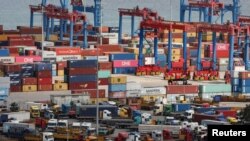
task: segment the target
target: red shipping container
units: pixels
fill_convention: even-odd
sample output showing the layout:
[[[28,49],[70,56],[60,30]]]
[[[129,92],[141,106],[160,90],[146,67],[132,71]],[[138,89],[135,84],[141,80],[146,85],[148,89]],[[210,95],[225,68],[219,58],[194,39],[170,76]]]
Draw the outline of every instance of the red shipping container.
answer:
[[[16,85],[14,86],[10,86],[10,92],[22,92],[22,86],[20,85]]]
[[[99,68],[98,66],[99,70],[108,70],[112,69],[112,63],[110,62],[99,62]]]
[[[17,30],[18,28],[20,32],[20,34],[42,34],[42,28],[40,27],[31,27],[21,26],[17,26]]]
[[[15,60],[16,60],[17,63],[31,63],[35,62],[42,61],[42,57],[40,56],[17,56]]]
[[[66,68],[66,72],[64,72],[68,75],[86,75],[97,74],[97,68]]]
[[[51,84],[46,84],[44,85],[38,85],[38,91],[52,91],[53,87],[53,85]]]
[[[7,72],[20,72],[21,70],[21,65],[19,64],[5,64],[4,67],[4,71]]]
[[[96,89],[97,87],[97,86],[96,82],[85,82],[83,83],[69,83],[69,88],[70,90],[79,89]]]
[[[197,93],[198,95],[198,86],[194,85],[168,85],[170,86],[166,86],[166,90],[167,94],[195,94]]]
[[[109,79],[107,78],[101,78],[98,80],[98,84],[101,85],[108,85],[109,83]]]
[[[126,98],[126,92],[110,92],[109,94],[109,98]]]
[[[98,48],[102,50],[104,52],[123,52],[123,50],[120,45],[97,45],[96,48]]]
[[[48,70],[46,70],[42,71],[36,72],[36,76],[39,78],[48,78],[52,77],[52,72]]]
[[[97,98],[97,90],[95,89],[82,89],[80,90],[72,90],[72,94],[87,94],[91,97],[89,98]],[[105,98],[105,90],[101,89],[99,90],[98,91],[99,98]]]
[[[52,84],[52,78],[38,78],[38,85],[48,85]]]
[[[236,118],[237,114],[237,111],[233,110],[219,110],[215,112],[218,114],[222,114],[226,117],[232,117]]]
[[[104,53],[99,49],[85,49],[81,50],[81,55],[84,56],[94,56],[101,55]]]
[[[239,72],[239,78],[244,79],[250,79],[250,72]]]
[[[67,66],[67,61],[60,61],[62,62],[57,62],[57,70],[64,70]]]
[[[113,67],[137,67],[138,65],[138,60],[117,60],[113,61]]]
[[[27,78],[29,77],[25,78],[22,79],[22,84],[25,85],[37,85],[37,78],[31,77]]]

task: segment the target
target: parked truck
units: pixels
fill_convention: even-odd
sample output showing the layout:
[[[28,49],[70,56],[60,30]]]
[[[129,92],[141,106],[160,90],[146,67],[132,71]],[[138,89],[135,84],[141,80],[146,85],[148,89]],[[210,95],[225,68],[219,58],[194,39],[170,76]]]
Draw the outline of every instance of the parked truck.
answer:
[[[138,127],[138,131],[141,133],[151,133],[153,131],[159,130],[163,131],[165,129],[169,129],[167,130],[171,131],[171,134],[174,136],[178,136],[179,134],[179,130],[180,132],[181,126],[179,125],[148,125],[140,124]]]
[[[226,110],[231,110],[231,107],[196,107],[195,106],[194,111],[198,113],[202,113],[210,111]]]
[[[39,134],[35,134],[29,133],[24,135],[24,141],[54,141],[53,133],[51,132],[43,132]]]
[[[213,120],[222,121],[226,121],[225,117],[222,115],[211,115],[198,113],[194,113],[196,114],[193,114],[193,121],[196,122],[201,123],[201,121],[206,119],[207,120]]]
[[[21,111],[19,112],[15,112],[5,113],[1,113],[0,116],[0,123],[7,122],[10,120],[17,120],[23,122],[21,121],[25,121],[30,120],[30,113],[25,111]]]

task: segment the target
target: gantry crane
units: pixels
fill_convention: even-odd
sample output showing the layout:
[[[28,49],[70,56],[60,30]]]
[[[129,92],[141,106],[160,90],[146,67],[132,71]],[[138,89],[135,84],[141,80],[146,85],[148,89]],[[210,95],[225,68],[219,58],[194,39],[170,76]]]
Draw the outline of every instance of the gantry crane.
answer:
[[[134,35],[135,16],[136,17],[142,17],[142,21],[143,20],[147,18],[152,17],[156,20],[158,17],[158,16],[157,12],[152,11],[151,9],[147,8],[140,9],[139,7],[135,7],[137,8],[129,9],[120,8],[118,9],[119,11],[119,30],[118,39],[119,43],[121,43],[122,33],[122,26],[123,16],[131,16],[131,37],[135,36]]]
[[[221,20],[221,24],[225,23],[224,22],[224,17],[225,13],[229,11],[232,12],[232,21],[233,23],[237,23],[237,21],[240,11],[240,5],[239,7],[240,0],[232,0],[232,3],[228,4],[225,4],[221,2],[218,0],[195,0],[197,1],[189,0],[180,0],[180,21],[183,22],[185,21],[185,14],[187,10],[189,12],[188,16],[189,22],[191,21],[191,17],[192,11],[198,11],[199,13],[199,20],[200,22],[204,22],[213,23],[213,17],[216,16],[220,16]],[[202,18],[202,14],[203,16],[203,21]]]
[[[197,62],[197,70],[198,71],[194,72],[193,79],[196,80],[216,80],[219,78],[219,74],[217,66],[216,53],[216,33],[219,32],[224,33],[228,33],[229,35],[230,48],[229,51],[229,63],[228,70],[231,71],[233,70],[233,64],[234,44],[234,37],[236,33],[234,32],[239,29],[238,28],[236,25],[228,24],[224,25],[212,24],[199,24],[197,25],[198,33],[198,43]],[[202,33],[208,31],[209,31],[213,32],[212,37],[213,40],[212,47],[213,52],[212,61],[205,60],[201,60],[201,56],[202,38]]]
[[[71,0],[71,4],[73,7],[73,11],[77,11],[84,12],[84,11],[86,12],[93,13],[94,17],[94,26],[97,27],[101,26],[101,0],[94,0],[94,6],[88,6],[82,3],[82,0]]]
[[[188,25],[179,23],[175,23],[170,21],[166,21],[158,20],[146,19],[148,20],[143,20],[140,24],[140,37],[139,54],[138,58],[139,62],[139,65],[137,69],[137,74],[147,74],[147,70],[148,71],[154,74],[157,67],[158,57],[157,51],[158,47],[158,40],[157,33],[161,30],[169,30],[168,39],[168,58],[167,60],[168,68],[164,75],[164,79],[169,80],[184,79],[188,79],[189,73],[188,75],[187,68],[187,30],[189,29]],[[155,62],[156,64],[152,66],[144,66],[143,63],[143,58],[142,54],[143,46],[143,39],[144,29],[147,29],[145,28],[150,28],[154,29],[155,33],[154,42],[154,54]],[[178,29],[183,30],[183,59],[180,60],[175,62],[171,60],[172,56],[172,33],[173,29]]]

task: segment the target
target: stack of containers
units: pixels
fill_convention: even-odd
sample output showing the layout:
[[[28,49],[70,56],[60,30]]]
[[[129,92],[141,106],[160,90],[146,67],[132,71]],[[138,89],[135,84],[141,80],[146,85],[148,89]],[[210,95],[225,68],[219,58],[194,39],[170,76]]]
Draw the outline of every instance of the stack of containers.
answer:
[[[123,104],[126,104],[126,89],[127,77],[125,76],[112,75],[109,79],[109,99],[113,101],[118,101]]]
[[[56,52],[56,59],[57,63],[59,61],[76,60],[80,60],[81,58],[81,49],[78,47],[73,47],[75,48],[64,46],[56,46],[54,47],[45,47],[45,49],[49,51],[53,51]]]
[[[5,64],[4,67],[5,76],[10,77],[10,92],[20,92],[22,91],[21,78],[22,78],[21,73],[22,69],[21,71],[21,65],[19,64]]]
[[[239,87],[239,92],[242,94],[250,94],[250,72],[246,71],[244,72],[240,72],[239,75],[239,85],[238,89]]]
[[[135,59],[135,54],[131,53],[110,53],[110,60],[113,64],[113,74],[134,74],[137,66],[138,66],[138,60]]]
[[[143,87],[141,90],[141,95],[140,95],[143,100],[146,101],[152,101],[150,102],[154,101],[159,97],[166,97],[166,88],[164,87]]]
[[[234,95],[238,95],[240,93],[239,84],[239,73],[241,72],[245,72],[245,66],[240,65],[240,66],[235,65],[235,63],[237,63],[242,64],[236,60],[238,59],[234,60],[234,69],[231,73],[231,77],[232,91],[234,94]]]
[[[126,87],[126,93],[127,105],[128,105],[133,109],[135,109],[140,110],[141,108],[141,98],[140,100],[141,89],[142,87],[140,83],[134,82],[127,82]]]
[[[195,97],[199,96],[198,95],[198,93],[199,89],[197,85],[168,85],[170,86],[166,86],[167,101],[171,103],[175,103],[178,97],[182,96],[184,95],[186,99],[186,101],[189,101]]]
[[[71,60],[67,61],[67,67],[65,70],[65,82],[68,82],[69,86],[69,90],[86,89],[96,89],[97,87],[97,60]]]
[[[61,61],[63,62],[57,62],[56,65],[56,72],[57,76],[52,76],[52,78],[53,90],[57,91],[58,90],[67,90],[68,88],[68,84],[66,83],[64,83],[64,75],[65,75],[64,71],[67,66],[67,62],[65,61]]]
[[[52,64],[50,63],[35,63],[35,67],[36,75],[38,82],[38,91],[51,91],[53,89],[52,82]]]
[[[231,96],[231,86],[232,88],[231,84],[217,84],[215,85],[199,85],[199,95],[202,99],[212,101],[214,96],[219,95]]]
[[[35,71],[34,66],[33,64],[21,64],[22,74],[22,91],[25,92],[37,91],[37,78],[35,77],[34,76]]]
[[[108,98],[108,93],[109,93],[108,89],[109,81],[110,73],[108,78],[104,77],[104,75],[102,76],[99,75],[98,84],[99,84],[98,88],[99,86],[99,89],[104,89],[105,91],[105,98]],[[101,74],[103,73],[103,75],[105,71],[107,73],[106,77],[107,75],[108,77],[108,72],[112,72],[112,63],[110,62],[100,62],[99,60],[98,65],[98,73]]]
[[[0,77],[0,101],[5,101],[7,98],[9,94],[10,82],[10,78],[8,77]]]

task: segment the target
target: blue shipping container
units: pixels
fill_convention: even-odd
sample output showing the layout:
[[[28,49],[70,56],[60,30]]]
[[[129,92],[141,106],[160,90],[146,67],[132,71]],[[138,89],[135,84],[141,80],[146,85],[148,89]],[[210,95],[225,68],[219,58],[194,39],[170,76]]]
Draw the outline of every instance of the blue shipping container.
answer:
[[[9,89],[7,88],[0,88],[0,96],[4,96],[9,95]]]
[[[165,61],[166,63],[167,57],[165,54],[159,54],[158,57],[158,61]]]
[[[242,86],[250,86],[250,79],[239,79],[239,85]]]
[[[136,70],[136,68],[133,68],[130,67],[126,68],[113,68],[113,73],[116,74],[135,74]]]
[[[9,53],[9,49],[0,49],[0,56],[9,56],[10,54]]]
[[[52,76],[57,76],[57,71],[55,70],[52,71]]]
[[[112,85],[109,85],[109,91],[114,92],[122,91],[126,91],[126,85],[122,84],[116,84]]]
[[[34,70],[34,65],[32,64],[22,64],[21,67],[22,70]]]
[[[48,70],[52,70],[52,64],[48,63],[37,63],[39,64],[35,64],[35,70],[37,71]]]
[[[197,54],[198,50],[194,49],[196,50],[192,49],[190,49],[190,57],[197,57]]]
[[[191,108],[191,104],[185,104],[180,103],[176,104],[172,104],[173,113],[174,112],[182,112],[188,110],[192,109]]]
[[[75,76],[67,76],[69,77],[65,76],[66,80],[66,83],[68,81],[70,83],[75,83],[86,82],[90,82],[97,81],[97,76],[95,75],[79,75]]]
[[[92,67],[90,68],[96,67],[98,62],[96,61],[98,60],[70,60],[66,62],[68,63],[67,64],[69,68],[87,68],[90,67],[88,68]]]
[[[231,84],[234,85],[239,85],[239,78],[231,78]]]
[[[202,113],[210,111],[214,110],[212,111],[223,110],[229,110],[232,108],[230,107],[207,107],[209,108],[201,107],[197,108],[199,107],[197,107],[193,109],[195,110],[195,111],[199,113]]]
[[[110,58],[110,61],[117,60],[134,60],[135,58],[135,54],[131,53],[120,53],[118,54],[110,54],[109,58],[110,56],[109,60]]]
[[[250,93],[250,87],[249,86],[247,87],[240,87],[238,88],[239,92],[244,93]]]
[[[10,81],[10,85],[14,86],[19,85],[21,85],[21,79],[19,80],[12,80]]]
[[[110,77],[111,73],[111,71],[109,70],[99,70],[98,73],[98,78],[106,78]]]
[[[232,91],[235,92],[239,92],[239,86],[237,85],[232,85]]]

